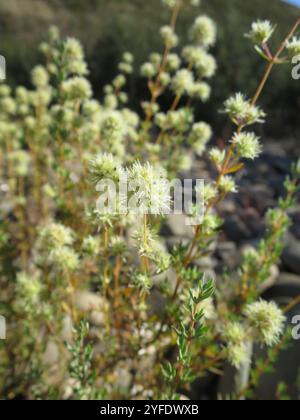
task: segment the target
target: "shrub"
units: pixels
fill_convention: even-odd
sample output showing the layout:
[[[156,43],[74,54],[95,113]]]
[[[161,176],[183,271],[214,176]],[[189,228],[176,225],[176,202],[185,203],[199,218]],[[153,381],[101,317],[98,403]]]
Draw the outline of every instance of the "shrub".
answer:
[[[142,103],[144,119],[127,107],[126,85],[133,69],[134,59],[130,53],[125,53],[119,66],[120,72],[105,89],[102,103],[94,100],[82,47],[74,38],[61,39],[57,28],[50,28],[48,41],[42,44],[41,49],[45,56],[45,66],[37,66],[32,73],[33,90],[18,87],[14,93],[5,85],[0,86],[0,121],[1,171],[3,202],[1,209],[1,285],[4,298],[0,308],[10,324],[7,340],[1,348],[1,388],[4,397],[76,399],[127,399],[142,398],[177,399],[189,393],[191,383],[200,376],[221,369],[227,360],[242,374],[250,363],[252,345],[257,342],[272,348],[283,343],[284,313],[277,305],[260,300],[260,286],[268,279],[272,265],[280,259],[283,237],[290,223],[288,212],[294,205],[300,171],[296,163],[285,185],[287,195],[267,215],[268,232],[257,248],[246,252],[240,269],[226,279],[212,280],[194,264],[209,253],[222,227],[222,221],[216,214],[216,206],[230,194],[239,192],[234,175],[243,169],[245,159],[255,159],[262,151],[261,141],[247,126],[264,122],[266,115],[257,104],[272,68],[285,60],[284,53],[298,48],[300,41],[294,37],[299,21],[273,57],[267,44],[274,30],[270,22],[255,22],[249,34],[266,63],[266,70],[253,98],[238,93],[225,101],[223,109],[234,125],[234,132],[225,150],[208,147],[213,130],[205,121],[195,121],[194,110],[197,104],[208,100],[210,92],[208,81],[214,75],[217,65],[209,49],[216,41],[217,27],[208,16],[197,17],[190,30],[188,45],[180,45],[176,30],[177,19],[184,8],[196,6],[199,2],[162,1],[171,13],[170,24],[161,29],[164,53],[152,53],[140,70],[149,87],[150,98]],[[198,217],[191,243],[178,243],[170,252],[165,249],[160,232],[165,216],[173,205],[167,181],[179,173],[190,170],[194,153],[200,157],[206,153],[210,156],[217,177],[200,189],[205,207],[199,220],[200,207],[191,205],[188,216]],[[99,205],[110,201],[111,190],[102,190],[103,182],[119,183],[125,176],[128,182],[130,199],[138,198],[138,213],[125,206],[122,195],[106,212]],[[253,382],[246,383],[238,379],[235,398],[244,398],[252,390]],[[164,94],[174,96],[168,112],[161,112],[159,102]],[[156,311],[150,304],[154,289],[163,301],[161,311]]]

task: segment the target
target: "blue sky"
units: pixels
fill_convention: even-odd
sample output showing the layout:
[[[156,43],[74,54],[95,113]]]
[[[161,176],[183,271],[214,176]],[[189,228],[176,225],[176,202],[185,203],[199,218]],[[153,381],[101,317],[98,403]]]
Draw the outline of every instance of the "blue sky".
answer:
[[[297,5],[298,6],[300,6],[300,0],[286,0],[286,2]]]

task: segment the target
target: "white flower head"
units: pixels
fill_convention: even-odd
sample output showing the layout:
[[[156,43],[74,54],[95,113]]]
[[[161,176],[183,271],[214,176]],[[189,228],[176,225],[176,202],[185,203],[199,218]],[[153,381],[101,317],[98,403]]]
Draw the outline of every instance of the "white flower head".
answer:
[[[264,122],[264,118],[266,115],[260,108],[254,105],[248,100],[247,100],[243,94],[239,93],[229,98],[225,103],[225,111],[236,125],[240,125],[244,126],[249,125],[256,123],[260,123]]]
[[[237,369],[240,369],[244,364],[248,363],[250,358],[246,344],[242,343],[237,345],[231,343],[227,346],[226,351],[227,358],[229,362],[229,363]]]
[[[271,24],[271,22],[267,20],[259,20],[257,21],[252,23],[251,30],[250,32],[246,34],[246,37],[250,38],[254,43],[259,45],[267,43],[273,34],[274,30],[275,30],[275,26]]]
[[[74,243],[75,237],[73,230],[61,224],[57,223],[52,223],[42,229],[39,235],[40,245],[44,250],[51,250],[68,246],[72,245]]]
[[[212,136],[212,130],[210,125],[204,122],[200,122],[193,125],[191,132],[188,139],[189,144],[193,146],[193,148],[196,152],[198,155],[202,155],[206,148],[207,143],[208,143]]]
[[[292,40],[287,43],[286,48],[291,59],[300,55],[300,38],[294,37],[293,36]]]
[[[194,78],[192,72],[186,69],[184,69],[177,71],[177,72],[173,78],[172,83],[172,88],[174,92],[178,95],[189,94],[192,89],[193,89],[194,83]]]
[[[248,305],[247,305],[244,311],[244,314],[257,337],[257,339],[268,346],[272,346],[278,342],[283,332],[286,319],[281,309],[273,302],[269,302],[262,300]]]
[[[191,40],[197,44],[201,45],[205,47],[209,47],[215,44],[217,35],[217,29],[215,24],[213,20],[207,16],[203,15],[198,17],[195,21],[191,29],[190,34]]]
[[[82,77],[74,77],[67,80],[62,83],[62,90],[68,100],[72,101],[73,100],[82,100],[89,99],[92,95],[92,89],[89,81],[86,79]]]
[[[219,187],[220,191],[224,194],[232,193],[236,193],[238,192],[236,184],[234,178],[230,176],[223,176],[220,182]]]
[[[161,27],[160,33],[166,46],[170,48],[173,48],[177,46],[178,44],[178,37],[171,26],[166,26],[168,25]]]
[[[96,184],[104,179],[109,179],[118,182],[122,173],[122,168],[119,159],[115,157],[111,154],[103,153],[105,154],[99,154],[94,157],[89,163],[89,171],[91,175],[92,181],[95,185]]]
[[[220,149],[215,147],[210,150],[209,155],[212,161],[217,167],[221,166],[224,161],[226,155],[226,151],[224,150],[220,150]]]
[[[129,191],[133,191],[138,199],[138,210],[143,214],[169,214],[171,205],[170,186],[165,170],[159,167],[155,167],[148,163],[143,166],[140,162],[136,162],[128,169],[129,185]]]
[[[157,72],[157,70],[153,64],[149,62],[146,63],[145,63],[141,66],[141,70],[140,71],[142,76],[149,79],[153,78]]]
[[[79,257],[77,253],[72,249],[68,247],[61,247],[63,248],[59,248],[53,249],[50,253],[48,262],[55,267],[58,271],[64,272],[68,272],[70,273],[75,271],[79,266]]]
[[[256,158],[260,155],[262,151],[262,147],[260,143],[259,138],[254,134],[256,133],[236,133],[231,141],[235,146],[236,150],[238,154],[241,158],[249,159],[253,159],[252,160]]]
[[[45,67],[41,66],[36,66],[32,71],[31,76],[32,82],[34,86],[38,88],[42,88],[48,85],[49,81],[49,75]]]

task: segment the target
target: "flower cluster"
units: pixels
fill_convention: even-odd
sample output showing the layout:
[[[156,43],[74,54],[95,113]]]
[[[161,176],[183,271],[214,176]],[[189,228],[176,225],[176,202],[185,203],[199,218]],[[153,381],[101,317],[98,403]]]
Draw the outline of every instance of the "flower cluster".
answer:
[[[282,312],[275,303],[262,300],[248,305],[245,309],[244,313],[250,325],[253,329],[256,337],[259,341],[269,346],[276,344],[279,340],[283,332],[286,319]]]
[[[225,111],[229,116],[234,123],[239,126],[244,126],[251,125],[255,123],[260,123],[264,122],[264,119],[266,115],[260,108],[254,105],[248,100],[247,100],[245,96],[238,92],[236,95],[228,99],[225,103]]]
[[[267,43],[273,34],[276,27],[272,25],[270,21],[266,20],[262,21],[263,20],[258,20],[257,22],[253,22],[252,25],[251,30],[246,36],[250,38],[254,43],[259,45]]]

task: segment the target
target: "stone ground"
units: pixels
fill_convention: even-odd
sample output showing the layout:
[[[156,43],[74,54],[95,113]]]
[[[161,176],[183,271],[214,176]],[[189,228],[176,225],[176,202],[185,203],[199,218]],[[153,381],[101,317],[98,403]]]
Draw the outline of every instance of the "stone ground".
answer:
[[[213,255],[201,263],[203,267],[221,273],[225,266],[231,269],[236,268],[240,261],[241,253],[246,246],[255,246],[264,235],[265,231],[264,215],[268,209],[276,207],[279,198],[284,195],[283,183],[291,165],[300,155],[300,145],[295,147],[295,140],[281,142],[268,141],[262,156],[254,162],[247,162],[246,167],[238,177],[239,194],[231,195],[217,210],[225,221],[219,242]],[[300,283],[300,195],[298,204],[291,214],[293,224],[285,238],[286,246],[280,266],[272,274],[273,281],[291,277]],[[171,216],[164,231],[169,245],[176,243],[180,238],[184,242],[191,238],[192,233],[191,229],[185,226],[184,216]],[[191,174],[185,177],[209,179],[209,172],[208,162],[195,161]]]

